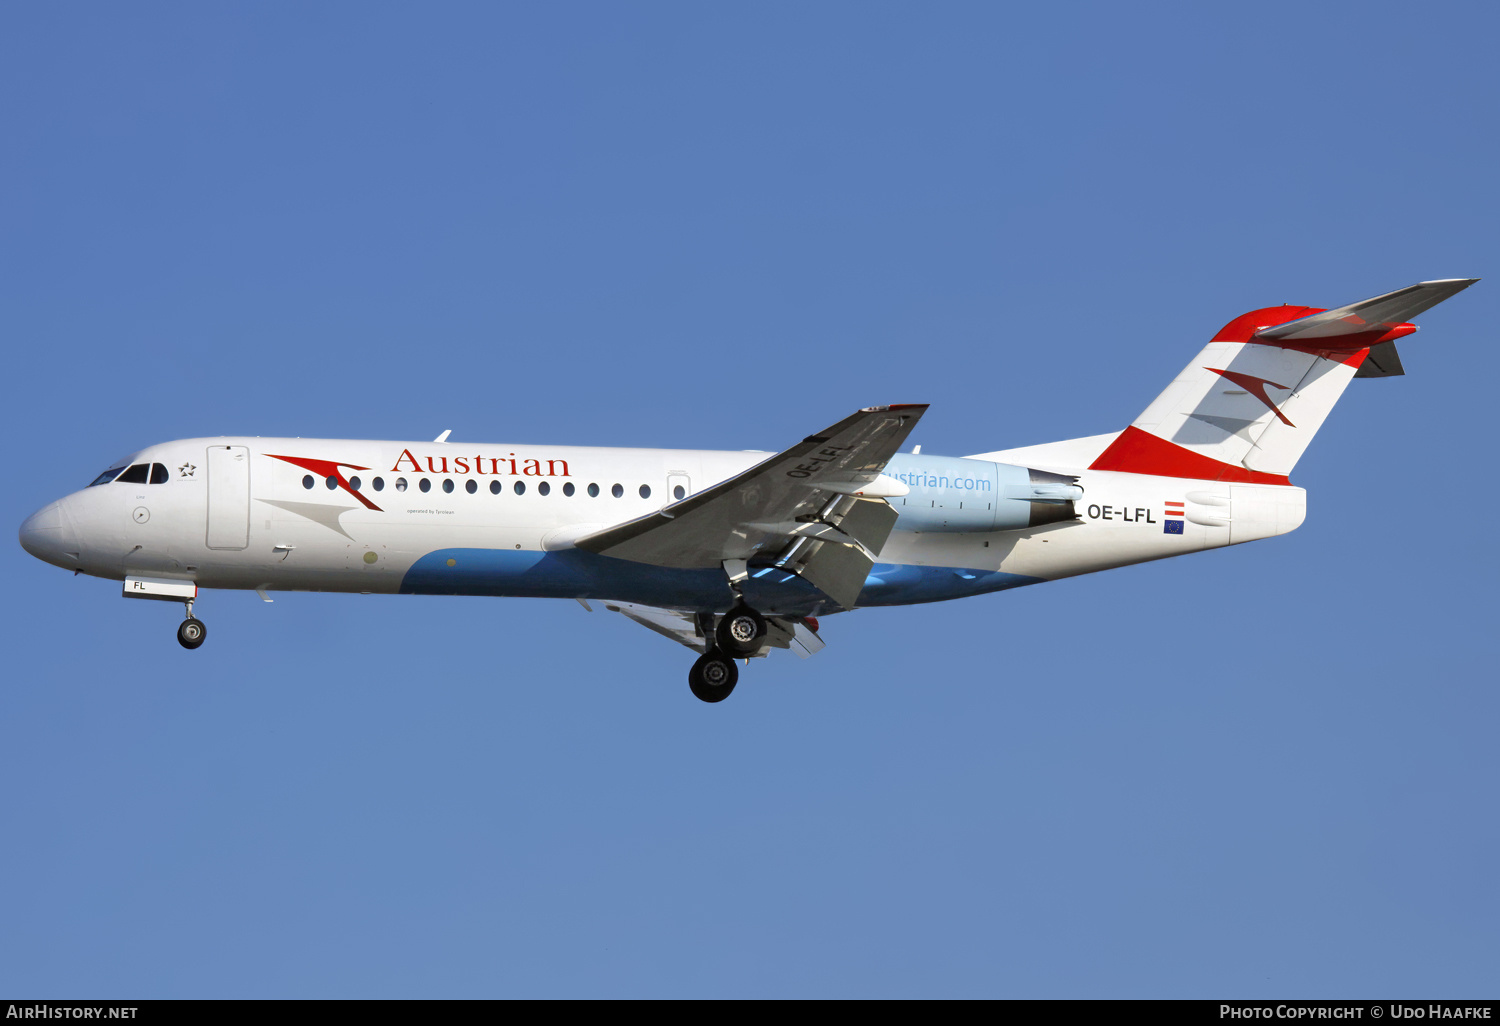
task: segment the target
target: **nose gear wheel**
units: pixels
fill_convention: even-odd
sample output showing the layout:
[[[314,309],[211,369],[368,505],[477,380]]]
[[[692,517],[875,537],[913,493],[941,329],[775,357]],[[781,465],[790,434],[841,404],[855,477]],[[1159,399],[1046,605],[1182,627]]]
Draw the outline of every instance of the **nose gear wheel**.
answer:
[[[206,638],[206,627],[202,621],[192,617],[188,617],[181,622],[177,631],[177,639],[184,649],[192,650],[201,646]]]

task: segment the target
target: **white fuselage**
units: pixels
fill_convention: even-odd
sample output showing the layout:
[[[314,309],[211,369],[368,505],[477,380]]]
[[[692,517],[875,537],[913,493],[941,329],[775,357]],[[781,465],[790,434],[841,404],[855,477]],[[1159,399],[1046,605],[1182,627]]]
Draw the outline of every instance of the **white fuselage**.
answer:
[[[412,592],[615,599],[689,608],[727,606],[732,596],[699,575],[592,556],[571,543],[592,531],[640,517],[750,468],[770,454],[751,452],[226,437],[176,441],[150,447],[127,462],[166,467],[164,483],[113,482],[87,487],[37,512],[22,529],[22,543],[34,554],[60,566],[105,578],[144,577],[195,582],[199,587],[380,593]],[[1083,494],[1073,507],[1077,519],[1004,529],[973,529],[975,510],[981,518],[1005,501],[1006,474],[1025,473],[1000,462],[897,455],[886,472],[912,484],[907,495],[890,499],[900,516],[856,605],[881,605],[940,600],[1080,574],[1284,533],[1300,525],[1306,505],[1303,489],[1052,467],[1073,477]],[[941,461],[943,472],[929,471],[926,460]]]

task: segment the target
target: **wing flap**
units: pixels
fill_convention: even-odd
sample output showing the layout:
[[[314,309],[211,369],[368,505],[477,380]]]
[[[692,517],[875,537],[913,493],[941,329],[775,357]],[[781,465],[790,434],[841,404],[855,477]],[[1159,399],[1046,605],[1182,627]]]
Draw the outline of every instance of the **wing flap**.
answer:
[[[780,618],[767,619],[767,645],[787,649],[804,660],[824,648],[825,644],[815,631],[808,627],[805,621]]]
[[[837,526],[840,531],[856,541],[871,553],[878,555],[894,528],[900,514],[887,502],[882,501],[860,500],[842,517]]]
[[[785,565],[785,569],[791,570],[845,608],[853,608],[875,561],[861,549],[850,545],[826,542],[814,542],[804,557]]]

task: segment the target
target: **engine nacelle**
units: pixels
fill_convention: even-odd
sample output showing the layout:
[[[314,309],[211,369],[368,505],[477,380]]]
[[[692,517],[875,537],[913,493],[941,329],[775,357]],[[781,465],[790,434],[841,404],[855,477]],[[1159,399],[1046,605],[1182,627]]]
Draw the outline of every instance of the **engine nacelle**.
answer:
[[[1076,478],[1017,466],[962,458],[896,454],[883,472],[909,486],[908,495],[888,500],[898,513],[897,530],[921,532],[972,532],[1017,530],[1077,519],[1075,504],[1084,494]]]

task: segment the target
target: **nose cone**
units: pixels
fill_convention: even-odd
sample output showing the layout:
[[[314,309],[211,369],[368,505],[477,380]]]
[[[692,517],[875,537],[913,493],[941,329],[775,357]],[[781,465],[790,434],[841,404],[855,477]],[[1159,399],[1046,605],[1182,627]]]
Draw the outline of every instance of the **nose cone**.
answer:
[[[27,552],[44,561],[68,569],[77,569],[80,553],[76,532],[61,503],[55,502],[32,514],[22,525],[19,532],[20,543]]]

